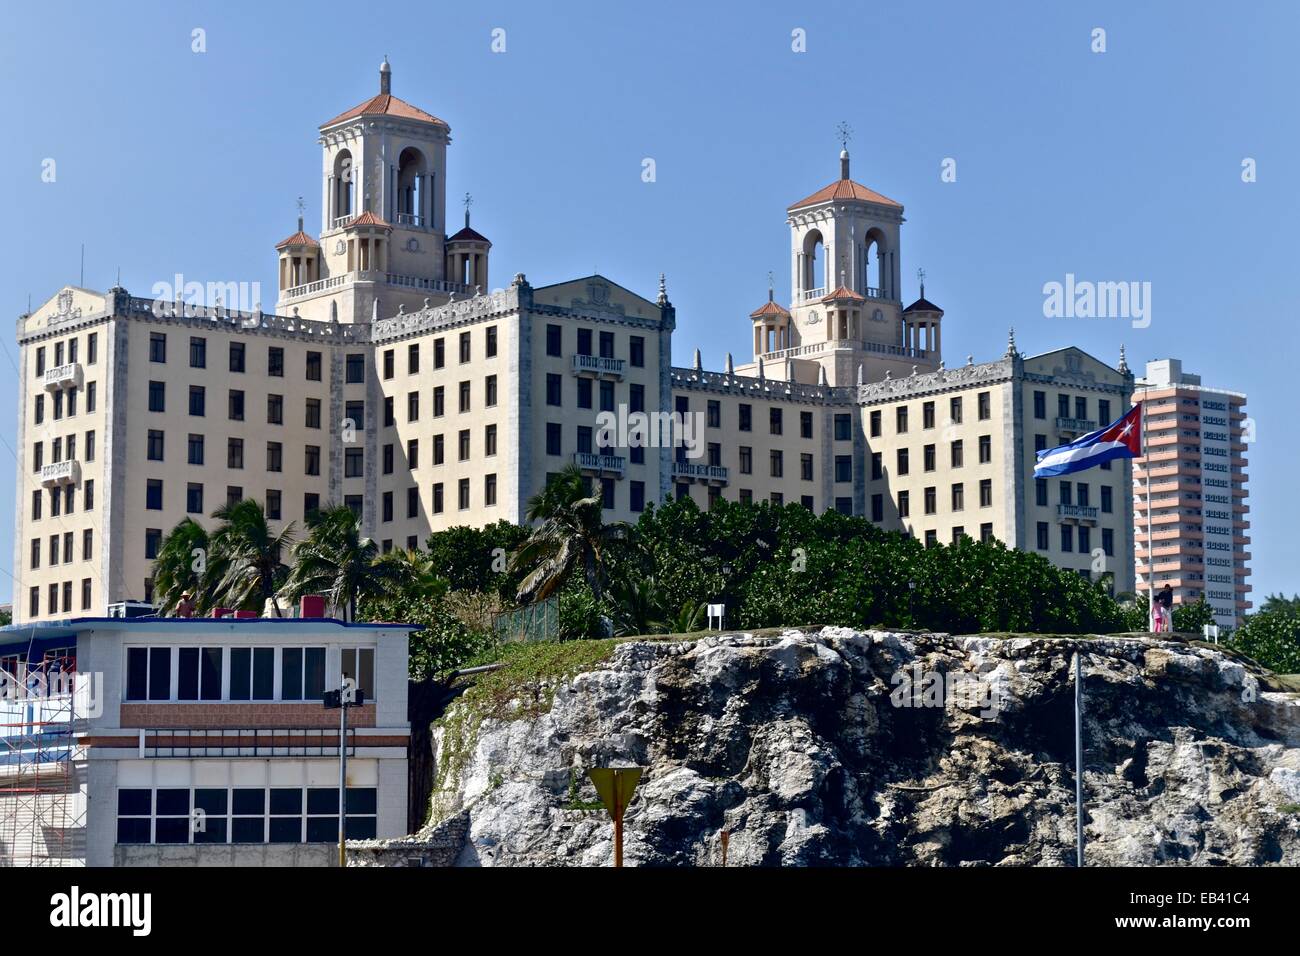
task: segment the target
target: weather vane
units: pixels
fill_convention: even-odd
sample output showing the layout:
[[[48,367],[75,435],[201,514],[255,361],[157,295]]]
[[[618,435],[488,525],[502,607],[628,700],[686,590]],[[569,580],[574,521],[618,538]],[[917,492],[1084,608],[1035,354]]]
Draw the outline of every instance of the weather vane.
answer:
[[[301,194],[297,199],[296,205],[300,216],[304,214],[305,210],[305,202]]]
[[[841,142],[843,150],[847,150],[847,145],[852,136],[852,132],[851,128],[847,123],[842,121],[837,125],[836,130],[837,136]]]

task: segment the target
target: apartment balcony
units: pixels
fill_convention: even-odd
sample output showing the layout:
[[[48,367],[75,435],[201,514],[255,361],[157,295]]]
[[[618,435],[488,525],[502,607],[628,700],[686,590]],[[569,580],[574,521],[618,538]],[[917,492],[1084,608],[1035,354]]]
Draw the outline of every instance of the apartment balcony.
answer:
[[[573,461],[582,471],[595,472],[601,475],[614,475],[621,478],[625,470],[626,460],[623,456],[606,455],[584,452],[575,452]]]
[[[584,375],[593,375],[601,377],[609,377],[620,380],[624,377],[625,360],[609,357],[575,354],[573,358],[573,370],[575,374]]]
[[[1099,507],[1070,504],[1058,504],[1057,513],[1059,518],[1071,519],[1079,521],[1085,521],[1096,524],[1099,514]]]
[[[43,375],[43,387],[50,391],[56,391],[62,389],[74,389],[82,387],[84,374],[82,365],[78,363],[70,363],[47,369]]]
[[[420,228],[424,228],[424,218],[421,214],[407,213],[397,213],[397,224],[402,225]]]
[[[1062,417],[1058,416],[1055,421],[1057,431],[1062,432],[1082,434],[1095,430],[1098,427],[1096,423],[1085,419]]]
[[[72,459],[44,465],[40,471],[40,482],[46,486],[58,486],[70,484],[76,484],[80,482],[80,463]]]
[[[674,460],[672,464],[672,475],[674,479],[685,480],[696,480],[710,484],[726,485],[729,480],[728,469],[724,466],[705,464],[688,461]]]

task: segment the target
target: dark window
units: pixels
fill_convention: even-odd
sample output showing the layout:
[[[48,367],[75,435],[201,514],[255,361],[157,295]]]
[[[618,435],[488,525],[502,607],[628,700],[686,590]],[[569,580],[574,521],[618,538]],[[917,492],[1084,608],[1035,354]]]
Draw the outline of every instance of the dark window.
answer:
[[[283,377],[284,373],[284,350],[280,347],[268,347],[268,375],[278,377]]]
[[[190,366],[194,368],[206,368],[206,339],[202,337],[192,336],[190,339]]]
[[[228,363],[229,371],[233,373],[244,373],[246,369],[246,353],[245,344],[240,342],[232,342],[229,344]]]
[[[230,420],[235,420],[240,421],[244,420],[244,392],[241,390],[232,389],[229,391],[228,406],[228,416]]]
[[[146,490],[146,510],[162,510],[163,506],[163,484],[162,480],[156,479],[148,479]]]
[[[546,328],[546,354],[549,356],[562,356],[562,331],[561,326],[553,324],[548,324]]]
[[[310,351],[306,353],[306,361],[305,376],[307,380],[314,381],[321,381],[322,377],[322,353],[318,351]]]
[[[645,340],[643,336],[634,336],[630,336],[629,343],[629,364],[633,367],[644,367],[645,363]]]
[[[363,383],[365,379],[365,357],[363,353],[349,353],[345,360],[345,382],[349,384]]]
[[[150,332],[150,362],[155,363],[166,363],[166,336],[164,333]]]
[[[150,381],[149,386],[149,396],[148,403],[149,411],[154,412],[165,412],[165,383],[154,381]]]

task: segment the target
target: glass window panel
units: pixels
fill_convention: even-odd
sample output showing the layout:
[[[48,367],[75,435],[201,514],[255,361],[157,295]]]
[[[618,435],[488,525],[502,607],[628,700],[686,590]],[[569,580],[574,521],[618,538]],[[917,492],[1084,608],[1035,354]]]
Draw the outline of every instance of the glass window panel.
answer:
[[[238,648],[231,648],[230,683],[230,700],[249,700],[252,658],[251,648]]]
[[[191,808],[190,803],[190,790],[184,789],[159,788],[157,792],[156,814],[160,816],[169,815],[182,815],[188,817]]]
[[[282,652],[282,683],[281,700],[302,700],[302,682],[303,652],[301,648],[285,648]]]
[[[272,815],[296,814],[301,815],[302,811],[302,791],[298,788],[271,788],[270,793],[270,810]]]
[[[237,815],[264,815],[266,811],[266,791],[260,788],[235,788],[232,793],[232,812]]]
[[[123,788],[118,790],[118,815],[141,815],[148,816],[151,812],[151,801],[152,795],[150,789]]]
[[[273,700],[274,686],[274,648],[254,648],[253,653],[253,681],[252,700]]]

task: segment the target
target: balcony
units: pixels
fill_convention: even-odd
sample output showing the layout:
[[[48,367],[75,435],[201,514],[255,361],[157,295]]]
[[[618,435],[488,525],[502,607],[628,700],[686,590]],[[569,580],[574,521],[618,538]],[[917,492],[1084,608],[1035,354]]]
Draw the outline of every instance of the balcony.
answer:
[[[424,224],[424,216],[412,213],[397,213],[397,224],[416,227],[423,228]]]
[[[1099,512],[1099,507],[1071,504],[1058,504],[1057,509],[1058,517],[1094,523],[1098,520]]]
[[[625,360],[607,357],[576,354],[573,357],[573,370],[575,374],[591,374],[599,376],[606,376],[621,380],[624,376]]]
[[[672,475],[674,479],[691,480],[697,480],[707,483],[724,485],[728,483],[728,469],[722,466],[698,463],[681,460],[674,460],[672,464]]]
[[[581,470],[586,471],[596,472],[602,475],[612,474],[621,478],[625,469],[626,460],[623,456],[597,454],[585,452],[575,452],[574,457],[574,462]]]
[[[44,388],[50,391],[56,391],[62,389],[73,389],[80,388],[83,383],[83,369],[81,363],[70,363],[47,369],[43,375],[43,382]]]
[[[1060,432],[1068,432],[1072,433],[1083,434],[1094,430],[1098,427],[1096,423],[1085,419],[1072,418],[1066,417],[1056,417],[1056,429]]]
[[[80,483],[80,465],[78,461],[70,459],[63,461],[44,465],[40,471],[40,482],[46,486],[55,486]]]

